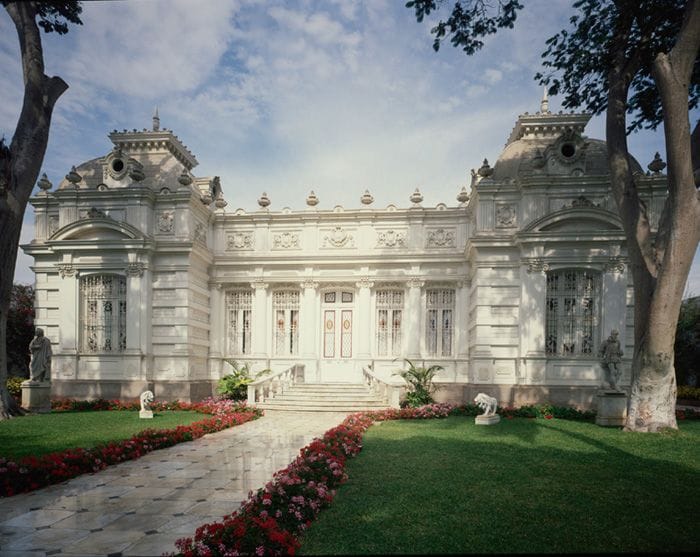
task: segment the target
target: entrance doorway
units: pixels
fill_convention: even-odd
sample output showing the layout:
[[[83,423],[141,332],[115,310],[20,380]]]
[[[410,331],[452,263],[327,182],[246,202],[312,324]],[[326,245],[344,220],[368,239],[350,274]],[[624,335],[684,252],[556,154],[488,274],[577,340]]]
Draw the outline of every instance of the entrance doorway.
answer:
[[[322,325],[321,340],[321,357],[320,370],[321,382],[355,383],[361,381],[361,377],[357,376],[354,369],[353,353],[354,349],[353,340],[355,305],[355,293],[350,290],[339,289],[322,293],[321,321]]]

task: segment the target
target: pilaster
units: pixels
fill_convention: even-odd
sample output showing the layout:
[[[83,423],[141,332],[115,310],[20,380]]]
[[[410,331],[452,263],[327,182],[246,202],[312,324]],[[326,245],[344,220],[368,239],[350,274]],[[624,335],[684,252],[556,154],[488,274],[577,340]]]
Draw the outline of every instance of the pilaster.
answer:
[[[255,281],[250,284],[254,290],[253,303],[253,320],[252,345],[253,357],[261,359],[267,358],[267,346],[268,326],[267,322],[268,306],[267,302],[268,294],[268,284],[261,281]]]
[[[408,359],[419,359],[421,356],[421,344],[420,331],[421,317],[423,313],[421,310],[421,290],[424,285],[424,281],[416,279],[409,279],[407,283],[408,291],[405,322],[406,324],[406,333],[402,353],[404,353]]]

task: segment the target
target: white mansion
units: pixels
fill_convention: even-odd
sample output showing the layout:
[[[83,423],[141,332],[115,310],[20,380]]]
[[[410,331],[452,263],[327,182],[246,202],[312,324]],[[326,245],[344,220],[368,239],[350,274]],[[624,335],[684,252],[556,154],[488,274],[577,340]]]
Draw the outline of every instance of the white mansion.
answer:
[[[388,380],[407,357],[419,365],[440,364],[438,400],[468,401],[480,390],[497,396],[502,404],[547,400],[562,404],[589,405],[603,375],[597,349],[613,328],[619,330],[625,357],[622,385],[628,385],[629,358],[632,354],[632,292],[621,225],[610,190],[605,143],[582,135],[590,115],[550,113],[544,99],[539,112],[520,116],[497,163],[472,171],[471,194],[463,187],[454,206],[424,207],[418,189],[410,197],[410,205],[373,208],[371,194],[362,195],[360,209],[319,210],[312,191],[304,209],[273,211],[265,194],[259,199],[260,210],[228,212],[219,178],[193,176],[196,158],[170,130],[161,129],[157,115],[150,130],[111,132],[112,151],[72,169],[55,190],[44,177],[39,183],[41,191],[31,199],[36,215],[36,238],[22,248],[36,260],[36,321],[53,343],[53,394],[83,398],[132,398],[148,387],[160,398],[200,399],[211,394],[218,379],[231,370],[225,359],[251,363],[252,369],[284,370],[298,363],[305,383],[362,383],[367,369]],[[653,222],[657,219],[667,191],[662,161],[655,159],[646,175],[636,161],[637,179]]]

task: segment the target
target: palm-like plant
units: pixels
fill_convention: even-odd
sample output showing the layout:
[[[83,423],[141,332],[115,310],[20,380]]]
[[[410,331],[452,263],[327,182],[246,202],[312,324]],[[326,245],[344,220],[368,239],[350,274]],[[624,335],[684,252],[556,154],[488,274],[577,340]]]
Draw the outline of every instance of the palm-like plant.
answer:
[[[404,358],[403,360],[409,367],[404,370],[400,370],[393,374],[401,376],[407,382],[409,390],[406,396],[405,405],[415,407],[420,406],[434,402],[432,395],[439,387],[433,384],[434,375],[445,368],[439,365],[433,365],[429,367],[416,367],[411,360]]]
[[[242,400],[246,398],[247,394],[247,385],[251,383],[264,374],[270,373],[271,369],[265,369],[252,376],[249,364],[238,365],[238,362],[232,359],[224,359],[233,369],[233,373],[225,375],[220,379],[217,386],[217,390],[223,397],[235,400]]]

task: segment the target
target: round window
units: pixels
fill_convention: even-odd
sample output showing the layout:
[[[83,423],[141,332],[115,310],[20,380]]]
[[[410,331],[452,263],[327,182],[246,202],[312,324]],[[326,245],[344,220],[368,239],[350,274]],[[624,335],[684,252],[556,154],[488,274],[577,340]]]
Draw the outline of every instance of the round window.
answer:
[[[566,158],[570,158],[574,156],[576,152],[576,149],[574,144],[570,143],[564,143],[561,147],[561,154]]]
[[[124,168],[124,162],[120,159],[114,159],[112,162],[111,166],[113,171],[117,173],[121,172]]]

